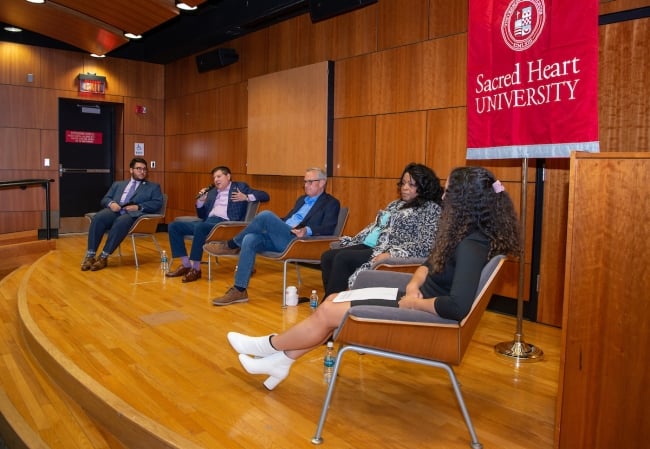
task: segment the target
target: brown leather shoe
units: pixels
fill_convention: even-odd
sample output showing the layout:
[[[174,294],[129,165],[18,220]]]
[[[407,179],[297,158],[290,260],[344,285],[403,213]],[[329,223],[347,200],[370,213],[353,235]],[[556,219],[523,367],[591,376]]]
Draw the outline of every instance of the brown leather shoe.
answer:
[[[223,297],[217,298],[212,301],[212,304],[216,306],[224,306],[236,303],[248,302],[248,297],[246,289],[240,292],[237,288],[231,286]]]
[[[102,257],[100,256],[92,265],[90,269],[92,271],[97,271],[102,269],[106,267],[107,265],[107,257]]]
[[[212,242],[206,243],[203,247],[204,251],[213,256],[226,255],[235,255],[240,252],[240,248],[229,248],[227,242],[223,241]]]
[[[178,267],[173,271],[166,272],[165,275],[167,277],[178,277],[186,275],[192,268],[190,267],[186,267],[182,265]]]
[[[194,268],[190,268],[190,269],[182,278],[182,282],[185,283],[192,282],[197,280],[201,278],[201,271],[199,270],[195,270]]]
[[[95,262],[95,258],[93,257],[87,257],[89,256],[85,257],[81,265],[81,271],[86,271],[90,270],[92,266]]]

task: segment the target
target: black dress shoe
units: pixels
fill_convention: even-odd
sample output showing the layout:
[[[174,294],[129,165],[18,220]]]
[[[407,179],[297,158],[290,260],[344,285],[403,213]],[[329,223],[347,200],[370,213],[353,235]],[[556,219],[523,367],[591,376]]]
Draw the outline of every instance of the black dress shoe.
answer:
[[[165,273],[166,278],[167,277],[178,277],[183,276],[188,273],[191,269],[191,267],[186,267],[182,265],[180,265],[176,270]]]

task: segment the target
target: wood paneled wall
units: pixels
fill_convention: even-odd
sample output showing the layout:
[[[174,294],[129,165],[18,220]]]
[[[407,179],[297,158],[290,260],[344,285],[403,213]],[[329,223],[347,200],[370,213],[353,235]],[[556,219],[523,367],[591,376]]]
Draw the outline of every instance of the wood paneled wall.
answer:
[[[110,58],[98,60],[77,52],[64,51],[0,42],[0,111],[0,180],[47,178],[56,180],[51,185],[51,205],[54,212],[59,211],[58,164],[58,103],[60,98],[68,98],[121,104],[117,122],[117,178],[122,178],[132,156],[135,142],[145,142],[146,159],[163,161],[164,145],[164,68],[158,65]],[[19,189],[0,189],[0,233],[30,230],[44,227],[44,189],[30,188],[24,191]],[[78,73],[90,73],[107,76],[106,95],[88,97],[78,94]],[[151,179],[163,181],[162,168],[152,170]],[[135,105],[147,106],[147,114],[135,114]],[[50,168],[43,165],[45,157],[51,160]],[[33,74],[33,81],[28,83],[27,74]]]
[[[118,155],[122,169],[132,155],[133,142],[145,141],[146,158],[158,162],[150,175],[169,195],[168,222],[178,215],[194,215],[193,200],[196,191],[212,182],[208,173],[214,165],[229,165],[236,178],[271,193],[271,201],[261,206],[284,215],[302,191],[301,177],[247,175],[247,82],[249,78],[328,60],[335,61],[334,175],[327,189],[352,210],[345,233],[354,234],[372,219],[377,210],[396,196],[395,183],[404,165],[412,161],[427,163],[444,179],[452,167],[466,164],[466,95],[467,2],[436,0],[383,0],[373,5],[313,25],[306,14],[221,45],[237,49],[240,62],[214,71],[198,73],[193,55],[166,66],[114,59],[96,60],[77,53],[0,43],[0,102],[10,106],[0,109],[0,179],[57,177],[57,102],[59,97],[78,98],[75,81],[77,74],[89,72],[108,76],[108,90],[103,100],[124,104]],[[600,129],[601,151],[650,151],[650,88],[643,78],[650,68],[650,18],[600,27]],[[547,161],[538,320],[555,325],[561,325],[564,253],[566,227],[568,160]],[[39,227],[42,206],[37,192],[0,192],[0,233]],[[479,161],[501,178],[519,208],[521,160]],[[601,3],[601,14],[650,5],[650,0],[617,0]],[[516,297],[517,265],[512,263],[498,293]],[[529,161],[528,225],[532,225],[535,161]],[[146,115],[135,114],[135,105],[147,105]],[[531,230],[527,232],[527,260],[530,264]],[[41,167],[46,156],[54,161],[51,169]],[[54,207],[58,209],[58,189],[54,183]],[[26,83],[26,73],[35,73],[34,83]]]
[[[217,138],[225,133],[233,135],[245,132],[246,115],[233,122],[232,117],[218,119],[217,115],[228,113],[236,116],[245,110],[247,80],[252,77],[328,60],[335,61],[334,175],[327,187],[351,212],[345,233],[354,234],[374,218],[375,212],[397,196],[395,184],[404,166],[412,161],[427,163],[443,179],[454,166],[466,164],[466,105],[467,3],[413,0],[405,2],[386,0],[371,6],[313,25],[306,14],[228,43],[241,56],[238,64],[198,75],[192,56],[166,66],[166,185],[177,184],[170,179],[183,180],[182,193],[170,192],[169,217],[194,213],[192,194],[210,181],[208,173],[211,166],[224,163],[230,166],[236,177],[270,191],[272,200],[261,207],[284,214],[300,192],[299,179],[246,175],[246,142],[244,137],[227,140]],[[508,187],[515,203],[519,205],[521,161],[502,161],[489,165]],[[500,292],[513,298],[517,295],[517,263],[507,268]],[[238,106],[221,102],[218,96],[226,89],[236,89],[241,93]],[[279,195],[268,188],[280,184]],[[529,249],[532,241],[530,232],[527,241]],[[532,206],[528,222],[532,223]],[[533,182],[534,167],[529,178]],[[533,192],[529,196],[532,205]]]

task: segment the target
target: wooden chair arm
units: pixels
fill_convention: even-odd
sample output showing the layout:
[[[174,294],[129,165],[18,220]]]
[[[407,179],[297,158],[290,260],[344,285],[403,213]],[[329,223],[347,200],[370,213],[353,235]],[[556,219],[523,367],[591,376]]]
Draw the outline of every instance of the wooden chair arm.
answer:
[[[144,214],[136,219],[131,228],[129,232],[131,234],[153,234],[156,232],[158,224],[161,223],[164,217],[162,214]]]
[[[315,237],[308,237],[296,239],[291,242],[284,252],[276,257],[272,257],[270,258],[285,259],[305,259],[320,260],[322,253],[328,250],[331,242],[338,240],[338,237],[332,236],[317,236]]]
[[[224,241],[229,240],[236,236],[240,232],[250,223],[242,221],[225,221],[215,225],[209,234],[206,239],[206,243],[214,241]]]
[[[426,258],[420,258],[414,257],[406,258],[390,257],[388,258],[376,263],[371,268],[372,270],[393,271],[407,273],[412,273],[421,265],[426,261]]]

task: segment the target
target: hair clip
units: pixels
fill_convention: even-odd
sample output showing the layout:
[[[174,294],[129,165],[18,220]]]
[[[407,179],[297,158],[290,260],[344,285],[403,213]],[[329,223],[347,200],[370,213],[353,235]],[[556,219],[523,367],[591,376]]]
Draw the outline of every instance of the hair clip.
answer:
[[[496,180],[492,185],[493,190],[497,193],[500,193],[504,191],[505,189],[505,188],[499,180]]]

